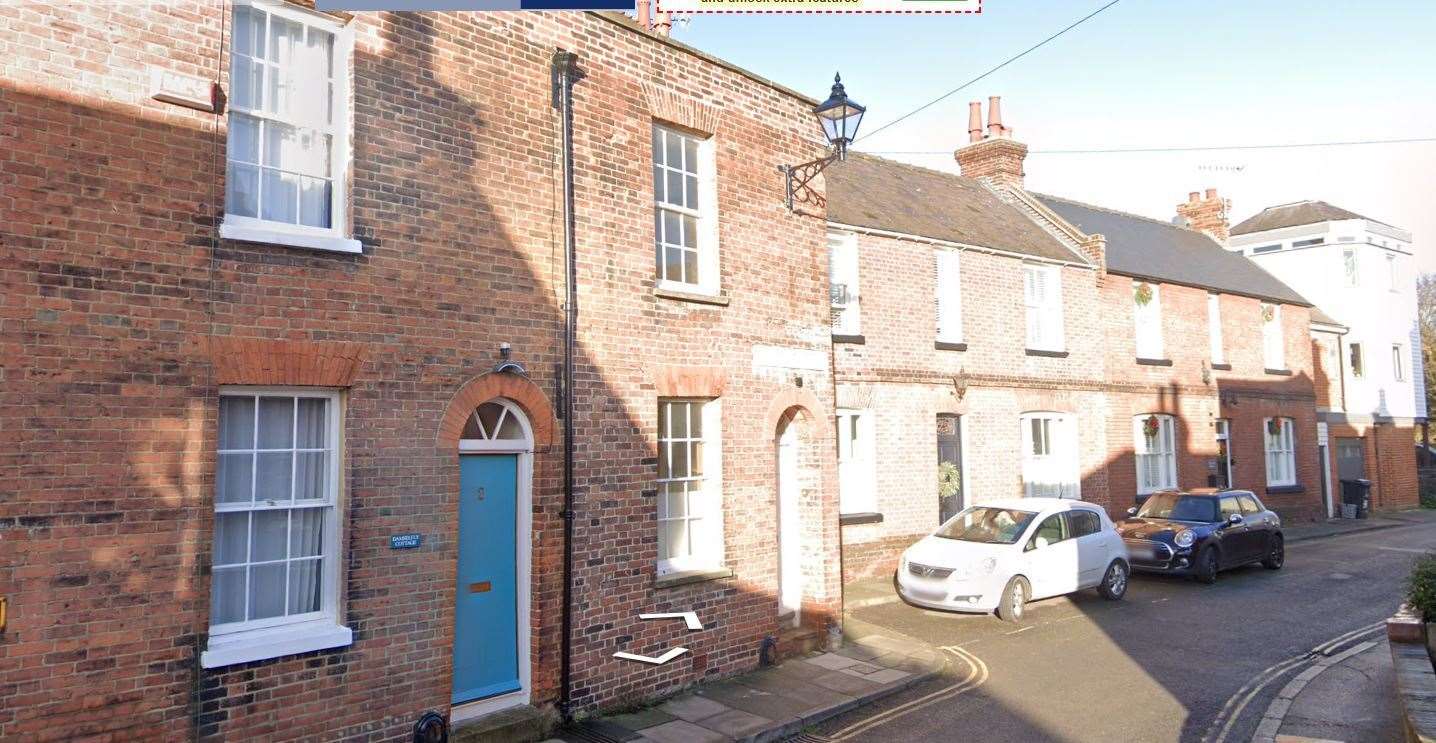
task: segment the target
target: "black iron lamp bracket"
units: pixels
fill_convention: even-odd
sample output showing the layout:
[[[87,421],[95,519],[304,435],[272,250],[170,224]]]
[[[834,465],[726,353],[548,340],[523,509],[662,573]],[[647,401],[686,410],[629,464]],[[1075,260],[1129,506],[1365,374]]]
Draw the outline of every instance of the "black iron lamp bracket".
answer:
[[[832,163],[843,159],[845,153],[841,149],[837,149],[831,155],[796,165],[783,165],[778,168],[785,176],[785,203],[789,211],[793,211],[795,202],[807,204],[820,208],[826,208],[826,198],[808,185],[810,182],[827,167]]]

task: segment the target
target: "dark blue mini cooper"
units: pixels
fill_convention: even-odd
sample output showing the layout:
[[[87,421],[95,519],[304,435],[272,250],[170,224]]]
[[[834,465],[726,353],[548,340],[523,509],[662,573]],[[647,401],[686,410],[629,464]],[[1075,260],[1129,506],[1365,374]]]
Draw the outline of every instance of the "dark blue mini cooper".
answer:
[[[1279,516],[1265,508],[1252,492],[1239,490],[1198,490],[1187,492],[1169,491],[1154,493],[1138,508],[1129,509],[1131,517],[1115,525],[1129,551],[1133,570],[1189,575],[1203,583],[1214,583],[1218,571],[1258,562],[1271,571],[1280,569],[1284,562],[1284,541]]]

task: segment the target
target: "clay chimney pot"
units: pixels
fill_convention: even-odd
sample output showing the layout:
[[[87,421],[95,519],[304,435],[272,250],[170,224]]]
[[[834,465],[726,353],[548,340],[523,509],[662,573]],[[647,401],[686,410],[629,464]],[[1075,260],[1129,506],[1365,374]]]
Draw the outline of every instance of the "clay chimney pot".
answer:
[[[981,107],[980,101],[971,101],[969,104],[969,126],[968,130],[969,138],[969,142],[976,142],[981,140],[982,136]]]
[[[1200,200],[1200,193],[1196,191],[1191,191],[1193,192],[1189,192],[1189,199],[1188,199],[1190,203],[1198,203]]]
[[[1209,200],[1217,198],[1217,188],[1208,188],[1205,192],[1205,197]]]
[[[999,96],[989,96],[988,133],[990,137],[1000,137],[1002,133],[1003,128]]]

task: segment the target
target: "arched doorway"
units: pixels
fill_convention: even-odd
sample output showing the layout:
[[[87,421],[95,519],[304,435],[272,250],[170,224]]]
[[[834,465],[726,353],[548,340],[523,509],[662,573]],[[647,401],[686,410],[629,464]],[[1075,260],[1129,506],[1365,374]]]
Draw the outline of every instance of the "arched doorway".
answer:
[[[517,404],[501,397],[479,404],[466,419],[459,440],[459,475],[458,530],[452,692],[454,721],[529,702],[529,631],[533,451],[535,434],[529,420]]]
[[[778,550],[778,614],[783,628],[802,626],[802,601],[814,594],[805,566],[815,547],[816,523],[805,505],[818,478],[813,470],[819,460],[814,448],[816,437],[811,416],[803,407],[792,407],[779,418],[775,432],[775,467]]]

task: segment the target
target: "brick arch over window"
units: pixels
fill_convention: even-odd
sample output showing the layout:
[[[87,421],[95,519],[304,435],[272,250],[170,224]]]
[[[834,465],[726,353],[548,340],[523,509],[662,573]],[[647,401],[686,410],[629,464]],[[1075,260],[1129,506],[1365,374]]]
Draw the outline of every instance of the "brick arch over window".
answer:
[[[780,425],[795,418],[801,413],[809,417],[809,422],[814,423],[825,419],[822,406],[813,393],[806,388],[786,387],[774,396],[768,406],[764,419],[768,430],[776,436]]]
[[[464,385],[450,402],[438,431],[437,444],[441,449],[457,449],[464,426],[469,416],[483,403],[498,398],[505,398],[518,406],[528,418],[533,432],[535,451],[547,450],[552,444],[556,422],[552,406],[543,391],[529,379],[514,374],[490,372],[476,377]]]

